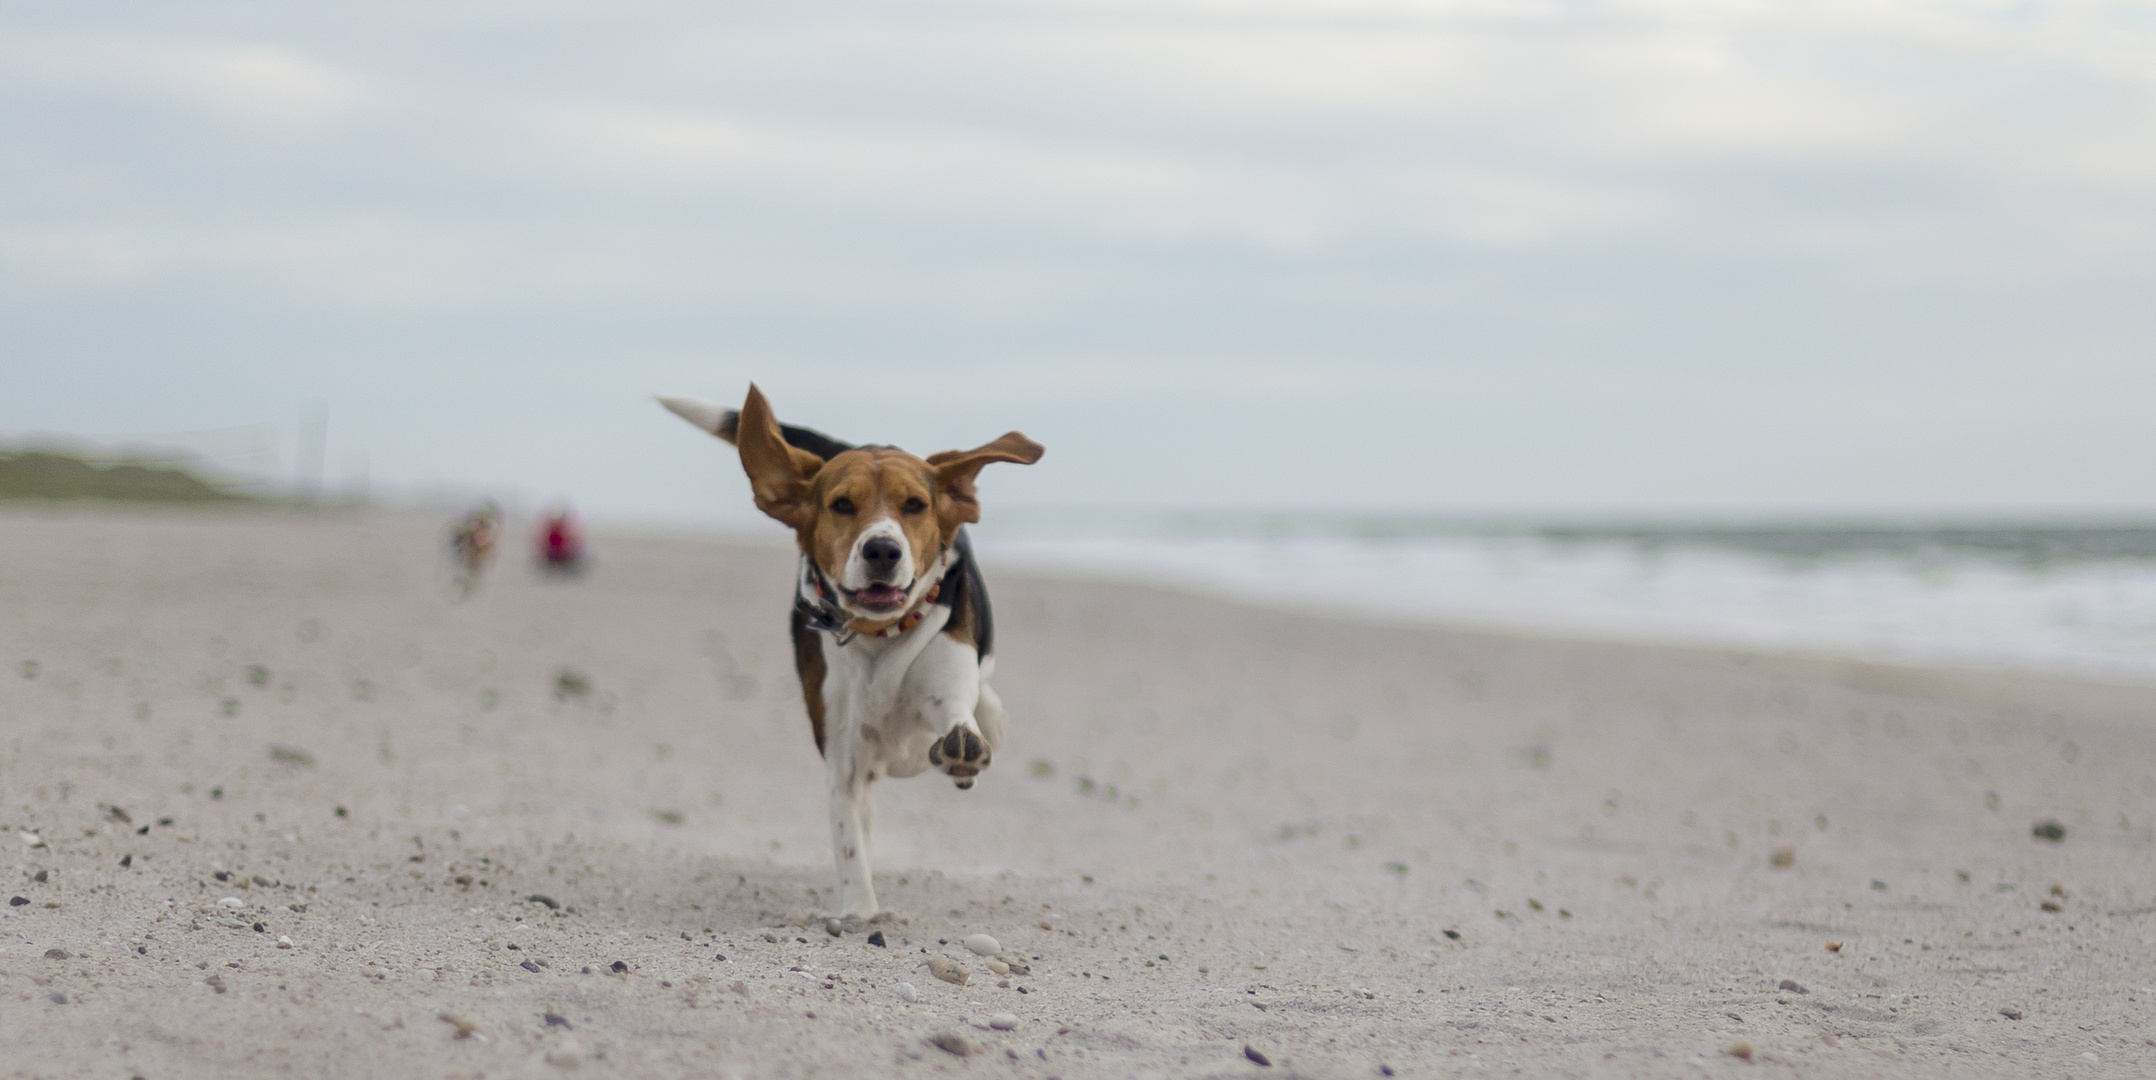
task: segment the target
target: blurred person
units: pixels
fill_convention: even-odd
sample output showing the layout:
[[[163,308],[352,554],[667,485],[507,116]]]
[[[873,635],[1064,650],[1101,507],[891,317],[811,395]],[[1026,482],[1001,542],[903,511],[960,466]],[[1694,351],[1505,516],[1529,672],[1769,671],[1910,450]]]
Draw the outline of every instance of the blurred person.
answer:
[[[580,573],[584,567],[585,544],[583,535],[571,512],[565,508],[545,516],[537,535],[537,551],[541,571],[552,574],[573,575]]]

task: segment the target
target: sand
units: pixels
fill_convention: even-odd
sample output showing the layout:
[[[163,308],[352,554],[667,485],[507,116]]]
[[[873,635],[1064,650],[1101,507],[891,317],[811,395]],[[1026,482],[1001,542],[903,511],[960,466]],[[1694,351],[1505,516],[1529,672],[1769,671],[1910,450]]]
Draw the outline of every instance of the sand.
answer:
[[[783,636],[791,557],[781,545],[599,534],[586,578],[542,580],[513,545],[477,600],[453,602],[435,517],[16,509],[0,512],[0,874],[0,976],[0,1074],[8,1077],[1135,1076],[2126,1076],[2156,1074],[2156,690],[1854,663],[1334,621],[1156,590],[992,573],[1011,739],[975,791],[933,776],[878,785],[883,947],[822,929],[832,898],[820,779]],[[984,931],[1030,968],[1005,984],[961,941]],[[931,955],[968,965],[964,987],[930,977]],[[963,1059],[927,1041],[952,1030],[981,1048]],[[2067,829],[2057,844],[2031,836],[2049,818]]]

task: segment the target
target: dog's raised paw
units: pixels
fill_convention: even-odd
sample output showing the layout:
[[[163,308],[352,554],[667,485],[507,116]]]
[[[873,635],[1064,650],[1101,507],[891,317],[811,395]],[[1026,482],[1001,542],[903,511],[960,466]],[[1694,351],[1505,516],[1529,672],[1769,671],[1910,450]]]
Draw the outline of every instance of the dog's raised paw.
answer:
[[[962,790],[970,788],[979,772],[989,766],[992,752],[977,732],[963,726],[953,728],[941,741],[930,745],[929,754],[931,763],[953,777],[957,787]]]

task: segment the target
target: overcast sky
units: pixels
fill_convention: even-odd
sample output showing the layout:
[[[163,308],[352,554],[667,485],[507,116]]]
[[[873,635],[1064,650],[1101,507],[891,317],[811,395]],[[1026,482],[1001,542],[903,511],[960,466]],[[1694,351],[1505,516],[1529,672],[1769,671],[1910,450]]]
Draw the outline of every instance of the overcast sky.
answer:
[[[753,377],[787,419],[927,453],[1022,429],[1049,447],[1041,465],[986,474],[987,506],[1383,507],[1419,511],[2151,510],[2156,493],[2156,4],[1685,0],[1608,3],[573,3],[77,3],[0,3],[0,432],[152,433],[274,422],[286,473],[298,418],[326,402],[331,482],[362,470],[380,490],[492,487],[622,520],[728,521],[752,514],[732,455],[649,402],[656,391],[735,402]]]

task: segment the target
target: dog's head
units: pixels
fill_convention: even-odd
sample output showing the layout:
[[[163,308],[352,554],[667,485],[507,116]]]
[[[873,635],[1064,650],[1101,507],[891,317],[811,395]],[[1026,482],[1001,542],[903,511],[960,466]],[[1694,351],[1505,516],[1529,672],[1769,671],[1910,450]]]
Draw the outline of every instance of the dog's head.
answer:
[[[872,621],[898,618],[933,585],[932,571],[962,525],[980,520],[974,480],[982,467],[991,462],[1035,463],[1044,449],[1015,430],[976,449],[936,453],[924,459],[893,447],[871,446],[845,450],[827,459],[787,443],[765,396],[752,384],[731,430],[717,409],[709,414],[680,399],[661,399],[686,419],[735,443],[759,510],[794,529],[800,548],[840,590],[840,603],[855,616]]]

